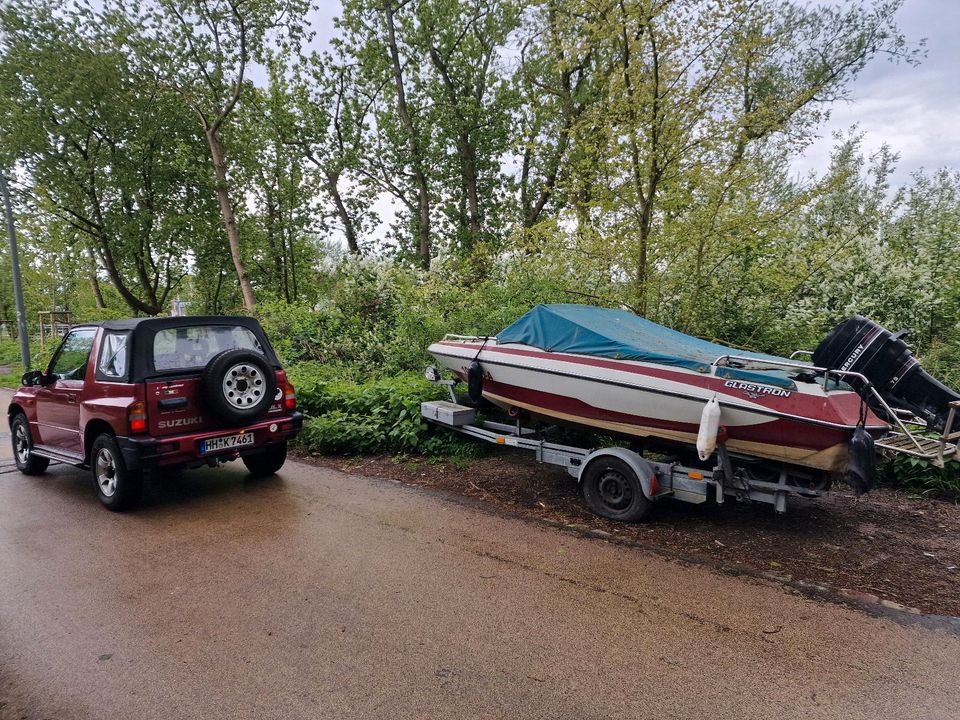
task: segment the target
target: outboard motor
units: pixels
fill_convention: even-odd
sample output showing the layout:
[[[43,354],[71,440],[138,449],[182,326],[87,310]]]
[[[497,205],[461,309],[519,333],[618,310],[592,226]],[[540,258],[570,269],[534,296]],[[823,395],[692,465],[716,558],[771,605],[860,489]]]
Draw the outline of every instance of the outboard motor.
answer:
[[[948,403],[960,399],[960,395],[931,377],[920,365],[903,339],[908,331],[892,333],[867,318],[857,315],[842,322],[817,346],[812,357],[813,363],[820,367],[857,372],[866,377],[891,407],[907,409],[926,421],[930,429],[942,431],[949,411]]]

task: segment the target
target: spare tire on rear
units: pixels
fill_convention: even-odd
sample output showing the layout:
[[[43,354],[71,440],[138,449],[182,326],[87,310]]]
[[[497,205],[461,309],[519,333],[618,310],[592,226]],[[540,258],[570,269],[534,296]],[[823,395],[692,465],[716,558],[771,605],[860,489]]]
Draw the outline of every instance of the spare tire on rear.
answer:
[[[210,359],[203,371],[201,378],[201,394],[209,410],[228,425],[241,425],[251,423],[263,416],[274,401],[277,389],[275,372],[263,355],[254,351],[243,349],[235,349],[222,352]]]

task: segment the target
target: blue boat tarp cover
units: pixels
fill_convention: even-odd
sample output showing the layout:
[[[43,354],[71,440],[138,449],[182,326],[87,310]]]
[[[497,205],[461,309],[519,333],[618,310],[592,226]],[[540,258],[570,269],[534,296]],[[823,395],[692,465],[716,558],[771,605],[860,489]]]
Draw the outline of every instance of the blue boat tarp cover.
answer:
[[[696,338],[660,325],[623,310],[571,304],[542,304],[536,306],[497,335],[498,344],[521,343],[552,352],[564,352],[609,358],[635,360],[684,368],[707,373],[716,359],[727,354],[759,360],[784,360],[775,356],[743,351]],[[783,371],[748,371],[722,367],[717,369],[717,376],[787,387],[796,387]]]

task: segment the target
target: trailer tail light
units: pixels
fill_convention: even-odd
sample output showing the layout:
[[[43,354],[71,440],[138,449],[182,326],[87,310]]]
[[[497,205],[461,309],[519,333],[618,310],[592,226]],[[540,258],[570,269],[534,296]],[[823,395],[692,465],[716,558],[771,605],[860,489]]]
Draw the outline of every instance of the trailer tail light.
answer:
[[[296,409],[297,405],[296,393],[292,384],[288,380],[284,386],[284,409],[288,411],[292,411]]]
[[[147,423],[146,404],[142,401],[136,401],[129,408],[128,417],[130,432],[135,433],[145,432],[147,429]]]
[[[659,494],[661,488],[659,480],[656,474],[652,474],[650,480],[650,495],[653,496]]]

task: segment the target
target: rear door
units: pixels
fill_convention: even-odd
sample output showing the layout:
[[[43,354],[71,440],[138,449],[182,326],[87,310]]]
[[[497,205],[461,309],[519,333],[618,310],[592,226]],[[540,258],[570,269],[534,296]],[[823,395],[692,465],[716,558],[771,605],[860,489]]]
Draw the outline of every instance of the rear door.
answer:
[[[47,371],[55,377],[53,384],[39,388],[36,397],[38,431],[41,444],[76,454],[82,453],[82,437],[79,426],[80,416],[80,398],[86,378],[90,354],[96,334],[96,328],[79,328],[69,332],[54,356]]]
[[[149,432],[155,436],[166,436],[217,430],[232,430],[208,410],[202,398],[202,380],[203,370],[211,358],[226,350],[245,349],[263,353],[263,349],[255,334],[244,326],[226,325],[201,325],[167,328],[158,331],[147,351],[152,353],[152,363],[157,375],[146,382],[146,396]],[[269,414],[282,414],[282,396],[276,398]]]

